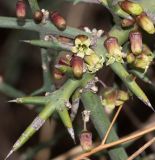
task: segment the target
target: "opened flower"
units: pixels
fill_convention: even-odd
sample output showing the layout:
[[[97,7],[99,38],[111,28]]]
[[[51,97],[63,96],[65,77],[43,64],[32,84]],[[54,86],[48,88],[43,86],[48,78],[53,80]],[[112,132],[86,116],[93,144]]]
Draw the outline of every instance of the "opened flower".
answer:
[[[87,55],[84,57],[85,63],[86,61],[87,68],[89,72],[94,73],[96,72],[103,67],[104,59],[102,56],[98,56],[94,51],[90,53],[92,54],[91,55]]]
[[[90,48],[89,48],[91,44],[91,40],[85,35],[78,35],[75,39],[75,45],[76,46],[72,47],[72,52],[76,54],[76,56],[78,56],[82,58],[84,58],[85,55],[90,55],[92,53],[92,49]]]

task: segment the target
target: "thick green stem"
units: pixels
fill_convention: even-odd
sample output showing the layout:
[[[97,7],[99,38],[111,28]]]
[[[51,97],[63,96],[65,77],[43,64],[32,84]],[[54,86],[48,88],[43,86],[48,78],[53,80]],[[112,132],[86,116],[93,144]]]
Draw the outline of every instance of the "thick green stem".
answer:
[[[28,0],[30,6],[33,13],[37,10],[41,9],[40,8],[38,4],[37,0]]]
[[[110,122],[106,114],[103,109],[103,107],[100,100],[97,95],[94,94],[90,92],[87,92],[82,94],[82,101],[84,105],[85,109],[91,111],[91,119],[96,129],[99,134],[100,138],[102,139],[106,133],[110,124]],[[127,155],[125,151],[122,147],[116,147],[118,148],[111,149],[108,151],[109,155],[110,156],[112,160],[126,160],[128,156]],[[109,137],[107,141],[110,142],[115,141],[119,139],[116,132],[112,129],[110,133]]]

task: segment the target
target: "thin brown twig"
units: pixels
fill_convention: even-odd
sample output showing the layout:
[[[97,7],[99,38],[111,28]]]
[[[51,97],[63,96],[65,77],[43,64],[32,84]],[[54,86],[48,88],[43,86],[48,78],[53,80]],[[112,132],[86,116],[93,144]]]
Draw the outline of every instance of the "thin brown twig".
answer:
[[[103,150],[116,146],[129,141],[140,138],[142,136],[153,131],[155,131],[155,123],[154,123],[150,125],[146,128],[142,130],[138,131],[135,132],[130,135],[124,137],[116,141],[112,142],[111,143],[102,145],[102,144],[95,148],[89,152],[83,154],[75,158],[74,160],[81,160],[85,158],[90,156],[91,155],[96,153],[102,150]]]
[[[140,154],[147,148],[152,145],[155,141],[155,137],[153,138],[145,144],[134,153],[126,160],[133,160],[134,159]]]
[[[118,116],[123,106],[124,105],[120,105],[116,113],[115,114],[115,115],[106,133],[104,139],[103,139],[101,144],[104,145],[105,144],[107,139],[114,124],[115,123]]]

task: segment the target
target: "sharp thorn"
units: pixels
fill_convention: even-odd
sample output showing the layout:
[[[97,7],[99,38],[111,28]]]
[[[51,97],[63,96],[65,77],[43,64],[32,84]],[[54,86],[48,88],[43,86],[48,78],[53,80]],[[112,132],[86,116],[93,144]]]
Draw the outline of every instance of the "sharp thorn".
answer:
[[[20,40],[20,42],[27,43],[31,43],[31,41],[29,40]]]
[[[148,102],[147,100],[146,105],[152,109],[154,113],[155,111],[155,110],[149,101]]]
[[[68,131],[75,144],[76,144],[74,131],[73,128],[68,128]]]
[[[4,160],[6,160],[13,154],[14,150],[11,150],[8,154]]]
[[[17,99],[13,99],[15,100],[9,100],[8,103],[16,103],[17,101]]]

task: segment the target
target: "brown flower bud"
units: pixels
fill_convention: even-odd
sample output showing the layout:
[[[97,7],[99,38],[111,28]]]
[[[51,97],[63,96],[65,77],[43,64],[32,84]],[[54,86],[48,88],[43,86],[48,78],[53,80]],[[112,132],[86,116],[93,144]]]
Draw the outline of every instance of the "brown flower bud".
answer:
[[[142,34],[138,31],[131,31],[129,37],[131,45],[131,50],[133,53],[133,54],[137,55],[141,53],[142,51]]]
[[[128,54],[126,58],[128,64],[129,63],[133,63],[135,61],[135,57],[134,54],[130,53],[131,54]]]
[[[59,69],[54,68],[53,75],[55,80],[61,80],[63,78],[64,74],[58,70]]]
[[[92,144],[92,133],[88,131],[83,131],[80,135],[80,143],[83,150],[86,151],[86,152],[91,150],[93,145]]]
[[[53,11],[55,12],[51,12],[50,17],[50,19],[53,23],[59,30],[64,31],[66,28],[66,20],[62,17],[58,11]]]
[[[140,15],[143,11],[142,7],[137,3],[126,0],[124,1],[123,1],[119,3],[121,8],[126,12],[133,15]]]
[[[37,23],[41,23],[42,20],[44,15],[43,14],[41,10],[37,10],[37,12],[36,10],[33,16],[33,18],[35,22],[35,23],[39,24]]]
[[[73,73],[76,78],[81,78],[83,74],[83,66],[84,68],[83,63],[83,59],[81,57],[75,56],[74,56],[71,61],[71,65],[73,70]]]
[[[24,1],[25,0],[18,0],[16,3],[16,14],[17,18],[22,19],[24,19],[26,16],[26,5]]]
[[[128,19],[126,18],[121,21],[121,26],[125,28],[126,27],[130,27],[134,25],[135,24],[135,20],[133,19]]]
[[[113,55],[117,55],[121,54],[121,48],[118,43],[118,39],[114,37],[110,37],[106,39],[104,43],[104,45],[107,50],[109,54]]]
[[[147,14],[143,12],[142,14],[136,17],[136,21],[137,21],[140,27],[150,34],[154,34],[155,33],[155,29],[154,25],[152,21],[147,15]]]

